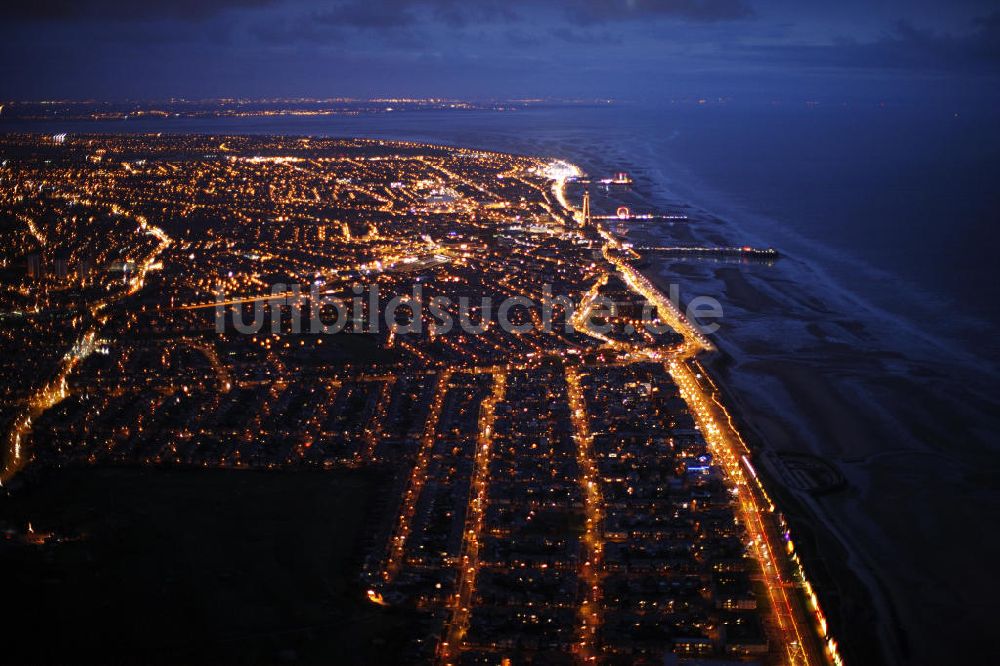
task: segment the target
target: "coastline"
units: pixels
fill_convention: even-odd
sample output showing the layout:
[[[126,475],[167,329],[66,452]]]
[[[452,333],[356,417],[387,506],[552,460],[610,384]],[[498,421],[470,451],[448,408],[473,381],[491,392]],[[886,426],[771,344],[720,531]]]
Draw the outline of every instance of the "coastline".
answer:
[[[835,296],[839,306],[861,319],[883,322],[885,329],[906,334],[906,344],[921,347],[921,353],[945,353],[971,368],[985,368],[984,373],[995,372],[1000,361],[1000,346],[981,333],[995,326],[983,318],[963,312],[959,305],[887,270],[866,262],[844,251],[805,237],[784,225],[778,219],[761,214],[729,201],[728,197],[689,172],[682,179],[668,178],[661,166],[653,166],[650,182],[654,197],[667,202],[682,201],[706,221],[718,223],[717,243],[729,241],[755,245],[780,247],[784,256],[800,260],[799,269],[808,274],[808,282],[816,291],[828,297]],[[675,159],[659,157],[670,165],[684,171]]]
[[[942,663],[962,653],[962,647],[934,639],[942,632],[960,634],[979,624],[983,632],[987,616],[977,580],[965,580],[966,573],[954,563],[969,559],[969,553],[943,547],[927,548],[928,539],[937,534],[949,544],[977,531],[982,520],[978,508],[959,513],[941,511],[938,501],[946,496],[968,507],[980,507],[979,484],[965,482],[972,475],[983,481],[981,454],[994,453],[985,430],[977,432],[963,424],[997,424],[990,373],[979,360],[934,337],[917,334],[900,317],[888,315],[797,256],[785,256],[774,267],[650,258],[642,270],[664,292],[672,282],[680,286],[682,305],[695,295],[716,295],[724,304],[723,329],[711,336],[720,350],[704,360],[735,413],[740,428],[760,454],[768,482],[794,531],[847,663]],[[681,209],[692,217],[688,224],[632,227],[628,238],[638,246],[686,243],[780,245],[746,237],[738,225],[659,192],[652,196],[659,206]],[[837,491],[825,494],[786,485],[785,454],[808,455],[834,466],[846,481]],[[611,173],[623,164],[571,157],[592,174]],[[999,550],[987,540],[969,570],[983,570]],[[636,184],[654,190],[652,178]],[[954,610],[983,608],[983,614]]]
[[[976,360],[944,353],[942,346],[912,333],[912,324],[880,313],[813,263],[814,259],[791,252],[774,267],[655,259],[643,272],[658,284],[680,283],[682,302],[697,294],[717,295],[726,309],[722,330],[712,336],[721,350],[710,366],[751,443],[761,452],[781,507],[787,512],[803,549],[809,574],[836,589],[819,592],[849,663],[940,663],[958,658],[955,645],[943,646],[936,636],[985,631],[986,612],[955,613],[954,608],[984,609],[996,583],[970,580],[960,563],[972,556],[980,559],[967,571],[983,571],[996,555],[995,542],[966,553],[958,544],[982,528],[981,519],[997,512],[977,496],[977,485],[989,483],[994,468],[982,454],[995,454],[984,433],[998,421],[986,374],[971,367]],[[607,151],[610,141],[576,148],[585,129],[534,140],[501,131],[483,134],[464,128],[392,133],[376,128],[356,136],[408,139],[521,153],[564,156],[595,174],[634,168],[645,173],[638,185],[655,205],[681,208],[691,213],[691,223],[633,229],[636,238],[697,240],[734,245],[755,241],[785,249],[764,227],[750,235],[736,217],[715,215],[676,194],[678,182],[665,182],[660,160],[629,150],[641,141]],[[786,451],[817,456],[835,466],[847,480],[846,488],[822,496],[783,484],[780,454]],[[889,649],[885,657],[872,654],[866,611]],[[860,590],[871,596],[877,609],[869,611]],[[962,508],[946,511],[939,506],[943,499]],[[967,426],[970,422],[983,424],[981,432]],[[832,606],[824,593],[840,600]],[[845,571],[855,579],[845,583]]]
[[[948,496],[973,506],[978,502],[976,489],[960,482],[976,469],[975,451],[963,451],[944,424],[996,422],[989,412],[989,395],[970,389],[947,362],[938,364],[885,346],[882,332],[863,319],[828,303],[829,294],[798,286],[810,282],[786,277],[797,268],[750,266],[676,270],[676,262],[654,260],[645,272],[664,289],[672,282],[680,284],[682,293],[721,295],[726,312],[722,330],[712,336],[721,351],[706,362],[753,446],[760,452],[763,467],[805,553],[807,571],[818,583],[820,597],[842,645],[846,663],[937,663],[955,656],[955,646],[943,648],[934,633],[968,631],[971,614],[953,622],[926,612],[928,607],[951,608],[946,598],[968,590],[958,607],[977,607],[976,581],[963,581],[952,560],[924,547],[927,532],[957,538],[978,528],[975,513],[956,522],[954,515],[935,510],[937,497]],[[833,465],[847,478],[847,488],[824,496],[783,484],[781,453],[811,454]],[[901,476],[896,466],[882,464],[889,455],[905,459],[911,469]],[[942,488],[941,467],[954,469],[953,478]],[[913,510],[908,520],[897,513],[899,505]],[[937,579],[937,589],[914,583]],[[979,566],[985,566],[992,556],[986,548]],[[713,228],[708,236],[727,236]],[[924,491],[927,485],[936,486],[933,495]],[[649,240],[662,238],[650,231]],[[968,416],[976,402],[976,416]]]

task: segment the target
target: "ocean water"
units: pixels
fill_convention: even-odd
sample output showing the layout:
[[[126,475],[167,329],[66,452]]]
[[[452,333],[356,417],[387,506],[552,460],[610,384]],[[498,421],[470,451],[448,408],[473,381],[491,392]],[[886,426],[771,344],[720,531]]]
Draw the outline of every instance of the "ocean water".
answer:
[[[720,107],[664,115],[673,132],[662,146],[676,176],[675,188],[749,231],[766,235],[771,243],[816,262],[840,283],[889,312],[901,315],[929,331],[968,342],[990,340],[1000,318],[1000,305],[995,286],[1000,280],[1000,266],[996,254],[1000,241],[1000,135],[990,114],[933,109],[871,107],[733,109]]]
[[[732,226],[733,241],[770,245],[814,264],[838,286],[880,311],[992,363],[1000,357],[995,335],[1000,321],[1000,256],[1000,131],[992,111],[960,108],[881,105],[745,105],[729,104],[539,108],[519,111],[415,111],[353,116],[223,119],[152,119],[104,122],[0,123],[0,131],[238,133],[377,137],[416,140],[563,157],[588,165],[636,170],[653,178],[665,197],[690,203],[726,219]]]

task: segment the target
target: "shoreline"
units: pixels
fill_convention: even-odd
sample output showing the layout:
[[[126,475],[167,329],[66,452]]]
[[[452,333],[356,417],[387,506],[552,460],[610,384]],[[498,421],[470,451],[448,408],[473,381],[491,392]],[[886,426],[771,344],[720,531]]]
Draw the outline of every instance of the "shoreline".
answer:
[[[873,594],[884,594],[873,581],[863,582],[860,572],[848,562],[857,558],[836,535],[835,527],[812,506],[811,498],[786,487],[772,467],[770,457],[782,451],[797,452],[794,431],[770,412],[748,403],[745,396],[753,390],[738,376],[743,363],[729,353],[723,337],[715,333],[712,337],[718,344],[718,350],[698,355],[700,362],[710,373],[732,415],[737,428],[754,452],[755,466],[768,492],[775,497],[777,508],[786,518],[804,561],[804,566],[816,592],[847,664],[870,664],[876,652],[898,652],[900,626],[895,622],[879,631],[884,637],[879,638],[858,622],[859,617],[868,616],[866,624],[885,624],[870,610],[872,605],[884,606],[883,614],[893,616],[892,605],[873,599]],[[822,422],[828,418],[835,402],[828,390],[799,409],[805,417],[805,423]],[[667,290],[670,283],[654,263],[644,271],[659,289]],[[780,374],[769,367],[768,374],[801,380],[801,374],[794,368],[785,368]],[[823,451],[811,450],[807,454],[823,458]],[[902,659],[888,659],[884,663],[902,663]],[[751,292],[750,286],[741,280],[741,285]],[[887,632],[891,640],[884,640]]]
[[[874,321],[875,309],[857,308],[858,296],[794,252],[773,268],[651,258],[650,266],[640,270],[658,286],[671,279],[681,285],[681,300],[692,294],[717,294],[726,307],[722,330],[712,336],[728,366],[713,375],[728,395],[744,432],[753,434],[762,450],[773,454],[785,449],[821,456],[844,473],[848,488],[820,498],[782,485],[776,474],[772,485],[791,500],[779,505],[803,504],[807,528],[819,534],[813,561],[826,559],[870,578],[863,588],[873,595],[884,594],[889,604],[879,621],[886,628],[905,624],[906,636],[896,636],[903,662],[917,655],[929,664],[956,658],[954,651],[942,653],[934,634],[968,631],[968,620],[951,611],[957,603],[948,600],[965,591],[965,607],[983,606],[991,591],[963,579],[956,548],[942,548],[940,543],[980,529],[978,512],[992,514],[964,479],[990,474],[978,456],[992,447],[972,444],[984,435],[966,424],[980,423],[986,432],[999,420],[987,411],[994,403],[980,375],[971,380],[955,375],[954,358],[934,359],[924,343],[902,350],[896,348],[899,321]],[[742,235],[739,223],[665,197],[650,176],[650,200],[658,205],[680,206],[691,213],[691,221],[671,229],[652,227],[636,231],[656,239],[683,236],[717,241]],[[522,138],[462,140],[460,128],[451,143],[432,133],[411,133],[407,139],[529,154],[567,139],[561,136],[545,143]],[[849,623],[846,631],[835,625],[834,631],[849,656],[850,664],[882,661],[867,652],[863,638],[852,641]],[[570,149],[561,153],[596,174],[626,163],[622,154],[575,156]],[[938,505],[940,497],[968,505],[958,521]],[[977,553],[982,560],[968,569],[984,571],[994,556],[988,548]],[[357,134],[402,139],[404,132]],[[841,617],[858,620],[848,606]],[[811,576],[818,576],[807,558],[806,567]],[[824,607],[831,616],[834,608],[824,600]]]
[[[764,467],[793,524],[793,535],[804,541],[807,573],[821,582],[821,598],[848,663],[940,663],[956,654],[930,638],[944,626],[955,632],[967,630],[968,622],[943,623],[922,610],[933,605],[946,612],[977,603],[972,591],[953,607],[941,604],[951,588],[974,590],[976,582],[960,582],[965,572],[953,569],[954,561],[924,546],[917,535],[929,521],[942,533],[976,529],[976,515],[957,521],[936,506],[923,489],[938,482],[940,463],[966,472],[974,470],[976,449],[993,451],[989,445],[974,447],[948,426],[965,423],[995,423],[989,373],[949,356],[936,359],[937,344],[894,345],[897,320],[869,321],[874,307],[857,308],[847,288],[811,279],[817,271],[802,259],[784,254],[776,267],[646,257],[642,272],[664,292],[671,282],[681,285],[681,303],[698,294],[717,295],[725,305],[723,329],[711,336],[720,351],[705,358],[736,411],[736,418],[768,460],[783,450],[818,456],[844,474],[844,487],[823,497],[786,486],[768,463]],[[657,198],[658,206],[684,209],[692,219],[685,225],[641,225],[629,231],[629,241],[659,245],[680,239],[732,245],[733,224],[685,204]],[[893,467],[879,469],[877,483],[868,467],[873,459],[894,454],[915,461],[911,473],[898,477]],[[952,482],[943,494],[976,499],[978,488]],[[612,171],[612,166],[589,160],[573,160],[593,174]],[[927,590],[913,584],[932,573],[942,583],[937,590]],[[993,554],[986,548],[976,569],[987,566]],[[899,510],[914,507],[910,521],[899,521]]]
[[[160,132],[175,134],[312,136],[413,141],[534,156],[562,157],[593,170],[641,172],[651,199],[681,205],[703,222],[711,222],[721,235],[742,244],[780,245],[784,255],[810,267],[809,279],[815,288],[864,313],[863,319],[882,322],[896,332],[905,331],[910,344],[920,344],[936,354],[947,353],[968,366],[987,364],[994,373],[1000,366],[1000,345],[981,333],[997,327],[996,322],[964,311],[962,305],[946,293],[931,291],[853,254],[849,250],[806,237],[776,216],[755,212],[700,176],[671,152],[671,142],[682,130],[669,131],[671,116],[660,117],[661,109],[645,109],[633,119],[631,109],[622,107],[585,110],[564,116],[565,110],[541,108],[504,113],[493,111],[440,112],[427,111],[361,116],[338,116],[318,120],[306,118],[199,118],[59,121],[11,121],[0,124],[0,133],[69,131],[84,134],[122,134]],[[624,127],[616,123],[620,117],[627,121]]]
[[[712,336],[721,352],[706,361],[730,402],[742,427],[763,454],[775,493],[782,497],[779,506],[788,512],[794,535],[811,534],[805,546],[807,572],[820,582],[821,599],[844,649],[846,663],[937,663],[930,637],[938,623],[915,611],[919,606],[941,603],[925,590],[917,594],[909,581],[918,579],[930,568],[947,580],[950,561],[930,563],[941,558],[932,552],[923,553],[904,522],[894,538],[886,538],[884,527],[899,520],[883,501],[885,495],[903,498],[892,506],[911,506],[923,492],[915,488],[936,482],[942,456],[953,467],[970,463],[919,431],[952,407],[936,405],[937,393],[920,385],[930,372],[943,379],[944,372],[893,350],[880,348],[881,337],[861,320],[837,319],[837,310],[825,311],[811,303],[789,303],[768,290],[767,281],[781,281],[781,272],[750,266],[678,271],[654,258],[645,272],[662,287],[672,281],[681,284],[683,293],[713,293],[722,296],[729,326]],[[834,464],[847,477],[847,488],[822,498],[785,486],[771,468],[773,455],[784,450],[809,453]],[[873,483],[866,468],[871,457],[884,454],[885,442],[907,458],[937,448],[935,455],[923,457],[909,479],[897,480],[892,468],[880,470],[881,483]],[[916,423],[905,424],[907,395],[920,394],[928,412]],[[881,638],[875,641],[859,618],[868,610],[859,593],[871,598]],[[767,329],[779,320],[795,320],[787,337]],[[924,523],[935,516],[925,499],[920,514]],[[959,496],[977,494],[956,484],[947,488]],[[878,658],[870,651],[875,642],[888,654]],[[948,515],[938,511],[935,523],[948,522]],[[841,550],[844,557],[831,558],[829,554]],[[979,416],[966,422],[985,422]]]

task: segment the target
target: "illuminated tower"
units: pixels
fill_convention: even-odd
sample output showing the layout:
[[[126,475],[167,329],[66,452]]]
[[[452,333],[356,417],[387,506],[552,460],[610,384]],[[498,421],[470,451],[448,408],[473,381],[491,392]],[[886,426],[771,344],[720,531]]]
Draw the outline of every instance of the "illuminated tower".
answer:
[[[585,226],[589,226],[591,222],[591,218],[590,197],[589,190],[585,190],[583,196],[582,211],[583,219],[583,223]]]

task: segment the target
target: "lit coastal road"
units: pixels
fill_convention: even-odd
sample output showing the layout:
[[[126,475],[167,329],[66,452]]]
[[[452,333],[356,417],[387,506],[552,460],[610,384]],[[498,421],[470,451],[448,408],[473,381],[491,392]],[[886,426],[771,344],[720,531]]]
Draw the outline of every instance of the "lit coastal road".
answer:
[[[735,488],[740,519],[748,534],[751,551],[761,568],[761,580],[767,592],[772,616],[782,640],[788,665],[825,663],[811,648],[816,633],[806,620],[807,616],[793,590],[794,582],[785,572],[790,571],[789,565],[778,560],[785,555],[784,542],[779,539],[772,517],[774,506],[758,484],[755,477],[751,478],[744,462],[748,453],[744,444],[730,424],[727,412],[703,387],[697,374],[686,361],[672,361],[665,365],[678,387],[709,447],[715,463],[723,469],[731,487]]]
[[[750,461],[751,454],[733,424],[714,387],[695,357],[716,348],[650,280],[627,261],[627,253],[610,233],[596,222],[596,232],[605,240],[601,251],[608,265],[583,297],[572,322],[577,331],[598,339],[619,354],[617,363],[659,361],[672,377],[734,494],[734,509],[746,532],[748,553],[759,563],[759,581],[766,591],[770,611],[765,618],[774,653],[784,665],[803,666],[841,663],[835,641],[827,635],[826,623],[797,558],[789,557],[790,549],[776,518],[774,505],[758,479]],[[588,411],[581,384],[581,369],[574,365],[565,365],[566,392],[579,466],[585,523],[578,575],[580,583],[577,634],[573,651],[576,661],[584,664],[601,662],[600,630],[602,622],[604,500],[601,493]],[[461,657],[471,615],[477,575],[480,567],[479,541],[486,504],[494,406],[502,396],[500,375],[495,375],[494,392],[481,409],[475,464],[459,569],[458,587],[450,606],[451,616],[437,654],[439,663],[453,664]],[[600,289],[615,270],[630,289],[656,306],[659,317],[684,338],[681,344],[669,350],[624,343],[596,334],[585,326],[598,301]],[[568,216],[582,223],[582,216],[565,201],[565,179],[580,174],[568,165],[555,167],[553,194],[566,207]]]
[[[723,470],[731,488],[735,490],[738,515],[748,534],[750,552],[760,565],[761,580],[767,592],[775,636],[780,640],[783,663],[793,666],[842,663],[835,640],[827,634],[826,622],[798,560],[789,558],[774,515],[775,507],[756,475],[750,460],[750,452],[736,430],[728,412],[715,395],[714,387],[695,358],[699,353],[715,351],[715,347],[649,279],[622,257],[624,253],[618,240],[604,228],[599,220],[591,220],[599,234],[604,240],[602,255],[618,272],[630,289],[656,307],[658,315],[685,340],[664,366],[678,387],[709,447],[715,461]],[[586,418],[575,372],[567,371],[571,408],[576,423]],[[560,169],[553,186],[558,202],[567,206],[575,219],[582,221],[582,215],[565,201],[565,169]],[[592,656],[585,637],[579,655],[585,662]],[[639,350],[629,355],[636,361],[655,356]],[[585,439],[584,423],[577,426],[578,441]],[[592,510],[588,505],[588,515],[599,515],[600,499]],[[598,596],[584,602],[582,612],[598,600]],[[600,622],[596,612],[589,621]],[[586,636],[588,620],[584,619],[584,632]]]
[[[692,324],[680,311],[677,305],[655,287],[649,279],[625,260],[617,256],[613,247],[607,242],[602,249],[604,257],[617,268],[625,283],[635,292],[657,308],[657,315],[684,338],[683,349],[693,354],[702,351],[714,351],[714,345],[699,331]]]
[[[550,164],[545,170],[545,175],[553,180],[552,191],[559,205],[573,217],[582,220],[579,212],[574,207],[570,205],[566,197],[565,187],[568,179],[582,176],[583,172],[576,166],[563,161],[557,161]]]

